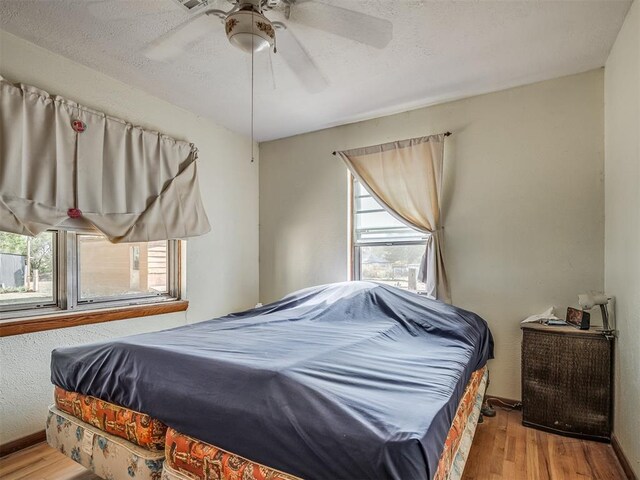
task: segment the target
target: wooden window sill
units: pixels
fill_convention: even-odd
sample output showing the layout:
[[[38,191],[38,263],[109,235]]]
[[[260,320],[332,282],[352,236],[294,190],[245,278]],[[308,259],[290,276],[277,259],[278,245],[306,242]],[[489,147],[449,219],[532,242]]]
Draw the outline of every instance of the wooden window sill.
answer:
[[[6,322],[0,322],[0,337],[4,337],[70,327],[114,321],[183,311],[187,310],[189,302],[185,300],[177,300],[160,303],[148,304],[91,310],[58,313]]]

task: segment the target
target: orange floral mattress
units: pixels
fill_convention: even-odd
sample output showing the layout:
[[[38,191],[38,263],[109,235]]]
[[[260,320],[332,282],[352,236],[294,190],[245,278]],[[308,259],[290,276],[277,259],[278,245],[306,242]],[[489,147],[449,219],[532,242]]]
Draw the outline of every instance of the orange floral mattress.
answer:
[[[168,428],[166,437],[165,462],[170,468],[182,474],[204,480],[214,479],[219,480],[297,480],[299,478],[253,462],[244,458],[177,432],[173,428]]]
[[[293,480],[299,478],[254,462],[168,428],[167,432],[165,454],[165,464],[171,469],[192,478],[207,480],[211,479],[224,480]],[[473,373],[464,393],[449,431],[434,480],[448,480],[466,424],[477,400],[477,394],[487,367],[483,367]]]
[[[54,392],[54,397],[57,408],[109,434],[123,438],[138,446],[152,450],[163,450],[165,445],[165,439],[167,428],[164,424],[148,415],[98,399],[98,398],[68,391],[56,386]]]
[[[448,479],[452,467],[466,426],[470,416],[476,403],[476,399],[480,385],[487,369],[486,366],[473,372],[456,412],[453,422],[446,439],[444,449],[440,457],[438,468],[433,480],[443,480]]]

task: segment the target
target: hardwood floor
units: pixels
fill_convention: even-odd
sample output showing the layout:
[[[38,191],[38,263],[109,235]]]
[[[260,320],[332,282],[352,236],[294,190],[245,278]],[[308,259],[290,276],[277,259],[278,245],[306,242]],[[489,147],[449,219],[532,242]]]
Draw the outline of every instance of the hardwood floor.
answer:
[[[477,429],[462,480],[625,480],[626,477],[610,444],[581,440],[552,434],[521,426],[521,411],[506,411],[498,409],[496,417],[486,419]]]
[[[509,412],[498,410],[496,418],[487,419],[478,428],[462,480],[622,480],[626,478],[616,458],[610,445],[574,439],[555,435],[523,427],[520,412],[515,411]],[[0,480],[98,480],[99,478],[65,456],[44,444],[40,444],[0,459]]]
[[[100,480],[100,478],[45,443],[41,443],[35,446],[12,454],[0,459],[0,479],[5,480]]]

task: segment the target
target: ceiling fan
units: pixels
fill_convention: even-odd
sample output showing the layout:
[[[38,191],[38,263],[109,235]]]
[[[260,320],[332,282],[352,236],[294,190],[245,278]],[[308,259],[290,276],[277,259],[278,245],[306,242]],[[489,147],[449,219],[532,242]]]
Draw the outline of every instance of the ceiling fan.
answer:
[[[388,20],[345,8],[313,0],[225,0],[233,6],[227,11],[211,7],[215,0],[172,0],[195,15],[151,43],[143,52],[147,57],[157,61],[169,61],[182,55],[193,44],[216,32],[222,22],[230,43],[248,53],[272,50],[282,57],[308,91],[313,93],[323,90],[327,85],[327,81],[291,30],[290,25],[296,23],[318,29],[381,49],[389,43],[392,37],[392,23]],[[284,21],[271,21],[266,15],[277,11]],[[141,2],[130,5],[135,9],[143,6]],[[103,18],[108,17],[94,10],[94,14]],[[106,2],[92,2],[94,8]],[[122,3],[129,3],[133,0],[116,0]],[[124,12],[121,8],[114,10],[110,12]]]

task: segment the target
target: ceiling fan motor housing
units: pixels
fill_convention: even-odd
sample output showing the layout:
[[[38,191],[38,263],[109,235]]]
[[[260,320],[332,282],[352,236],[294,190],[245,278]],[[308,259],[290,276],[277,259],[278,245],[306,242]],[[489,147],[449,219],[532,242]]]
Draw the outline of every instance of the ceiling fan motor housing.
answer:
[[[225,28],[226,34],[231,44],[248,53],[261,51],[272,47],[275,39],[275,30],[271,21],[263,15],[252,8],[246,8],[230,13],[225,20]]]

